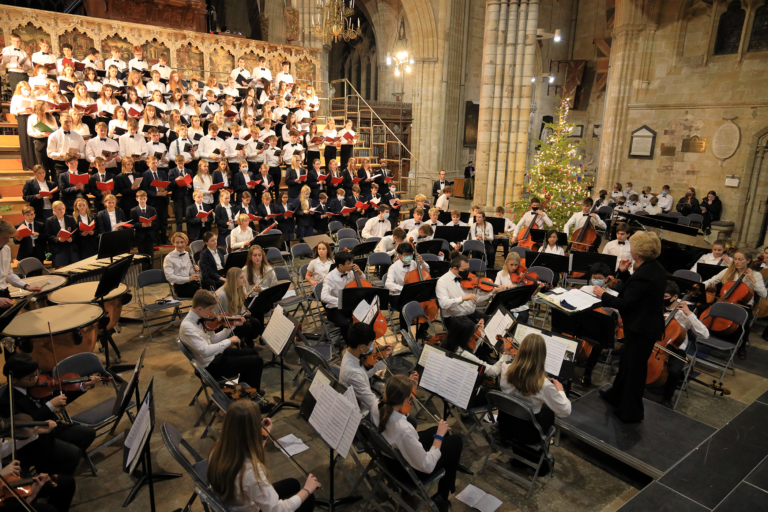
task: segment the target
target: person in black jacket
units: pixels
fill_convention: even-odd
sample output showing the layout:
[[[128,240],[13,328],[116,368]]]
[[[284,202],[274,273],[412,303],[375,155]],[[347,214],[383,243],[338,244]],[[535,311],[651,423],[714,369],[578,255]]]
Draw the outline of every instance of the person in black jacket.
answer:
[[[115,187],[114,190],[115,194],[120,194],[120,208],[126,216],[126,218],[130,218],[130,212],[138,203],[136,197],[137,193],[141,188],[142,175],[134,171],[134,160],[129,156],[123,156],[121,163],[122,172],[114,178]]]
[[[27,205],[22,208],[22,213],[24,217],[24,221],[15,226],[16,230],[20,228],[25,227],[29,229],[32,235],[21,238],[14,238],[14,242],[19,248],[16,258],[19,261],[29,257],[37,258],[43,264],[45,260],[46,239],[43,235],[45,226],[43,222],[36,220],[36,212],[31,206]]]
[[[316,158],[310,162],[310,166],[308,172],[307,184],[310,188],[311,193],[310,196],[312,200],[317,200],[321,191],[325,189],[325,182],[318,182],[318,176],[323,175],[321,168],[321,164],[320,160]]]
[[[700,209],[704,219],[702,227],[708,235],[711,228],[711,223],[714,221],[719,221],[722,214],[722,204],[715,191],[711,189],[705,199],[700,202]]]
[[[316,233],[321,234],[328,234],[329,230],[328,226],[329,222],[329,218],[328,214],[329,210],[329,206],[327,200],[327,196],[325,192],[321,192],[317,201],[313,203],[313,207],[315,207],[313,222]]]
[[[202,234],[210,230],[212,221],[211,214],[205,219],[196,217],[199,212],[208,212],[212,211],[212,206],[208,204],[203,203],[203,192],[199,190],[193,192],[194,203],[187,208],[185,218],[188,232],[189,240],[193,241],[201,239]]]
[[[165,188],[150,186],[155,179],[161,182],[168,182],[168,178],[167,173],[163,170],[158,169],[158,160],[154,155],[150,155],[146,158],[146,162],[149,168],[143,174],[142,186],[148,195],[148,204],[156,209],[158,216],[158,242],[162,244],[170,244],[167,234],[168,220],[168,190]]]
[[[169,178],[170,184],[168,189],[172,198],[176,229],[177,233],[182,231],[187,208],[192,205],[193,201],[192,197],[193,185],[191,181],[193,178],[192,172],[184,166],[184,155],[176,155],[175,159],[176,163],[176,167],[170,171]],[[185,178],[189,176],[190,183],[182,186],[175,181],[178,179]]]
[[[293,155],[290,167],[287,168],[286,173],[285,182],[288,188],[288,197],[293,200],[299,197],[302,188],[308,178],[307,170],[301,166],[301,158]],[[299,180],[304,177],[304,182]]]
[[[348,215],[347,222],[348,227],[357,230],[357,220],[361,218],[365,215],[365,210],[361,208],[356,208],[357,203],[365,200],[361,193],[360,187],[356,184],[352,188],[352,194],[346,198],[346,202],[345,206],[356,209]]]
[[[226,255],[225,251],[217,247],[217,242],[216,235],[209,231],[202,236],[206,246],[201,252],[199,258],[199,265],[203,288],[209,290],[216,289],[226,283],[224,265]]]
[[[248,193],[257,198],[261,198],[264,192],[269,192],[272,197],[272,201],[276,202],[278,192],[273,178],[269,173],[269,168],[266,164],[262,164],[258,175],[253,179],[259,183],[255,188]],[[240,197],[239,202],[243,203],[244,192]]]
[[[261,202],[258,206],[256,215],[261,217],[258,228],[257,233],[262,231],[279,220],[280,217],[267,218],[271,215],[274,215],[284,213],[284,209],[278,209],[276,205],[271,202],[271,194],[265,191],[261,196]]]
[[[287,192],[280,192],[280,202],[275,206],[277,212],[284,214],[281,216],[276,218],[278,224],[277,228],[282,232],[286,240],[293,240],[295,229],[295,205],[289,201]]]
[[[78,158],[71,155],[66,158],[67,171],[58,174],[59,189],[61,200],[65,206],[66,213],[71,215],[74,209],[75,199],[82,198],[88,201],[88,195],[90,191],[89,185],[80,183],[72,185],[69,178],[73,174],[78,174]]]
[[[28,468],[33,465],[39,473],[73,475],[79,463],[83,451],[89,447],[96,437],[94,428],[80,425],[61,425],[48,434],[40,435],[38,440],[25,446],[17,451],[17,457],[23,467]],[[47,403],[37,403],[25,393],[20,392],[17,388],[29,389],[37,383],[40,374],[38,362],[28,354],[18,351],[8,358],[3,368],[3,373],[6,377],[12,373],[14,381],[13,404],[15,414],[26,414],[32,417],[32,421],[43,421],[56,420],[55,409],[64,406],[80,396],[82,392],[95,386],[99,381],[98,375],[81,385],[81,391],[73,393],[54,394]],[[0,396],[0,416],[10,417],[10,399],[7,386]]]
[[[91,213],[90,207],[85,199],[79,198],[75,200],[73,216],[79,230],[75,242],[74,241],[77,252],[78,259],[85,259],[98,254],[99,243],[99,233],[98,224],[95,217]],[[90,228],[84,229],[85,225]]]
[[[135,239],[137,247],[139,253],[150,256],[152,262],[154,259],[154,249],[156,242],[157,217],[155,209],[147,204],[147,193],[143,190],[139,190],[136,195],[139,204],[130,211],[130,219],[135,227]],[[152,216],[156,218],[149,223],[142,223],[140,219],[152,219]]]
[[[97,183],[106,183],[112,180],[112,185],[114,188],[114,175],[111,173],[106,171],[106,163],[103,157],[96,157],[93,162],[93,164],[96,168],[97,172],[92,174],[89,181],[89,186],[91,193],[94,197],[94,204],[97,210],[100,211],[104,209],[104,205],[103,201],[104,197],[113,193],[112,190],[99,190]]]
[[[686,190],[686,194],[679,199],[675,209],[684,216],[686,216],[692,213],[698,213],[701,209],[698,199],[697,200],[695,189],[691,187]]]
[[[464,170],[464,179],[465,177],[463,193],[465,198],[472,199],[473,197],[474,190],[475,172],[475,168],[472,161],[469,161],[468,166]]]
[[[239,167],[239,172],[233,175],[233,185],[235,193],[235,197],[232,201],[236,204],[240,199],[244,191],[252,191],[257,185],[249,185],[254,179],[252,175],[249,171],[249,166],[247,160],[241,160]]]
[[[45,233],[48,247],[52,254],[52,263],[54,267],[66,266],[71,264],[78,260],[78,254],[75,242],[77,235],[75,231],[79,227],[72,216],[66,215],[64,203],[60,201],[55,201],[53,205],[54,216],[50,217],[45,224]],[[58,237],[62,227],[73,234],[68,238]]]
[[[439,179],[434,182],[432,190],[432,195],[434,199],[433,204],[435,204],[443,189],[447,186],[452,186],[454,182],[446,181],[446,173],[443,169],[439,173]]]
[[[656,341],[660,340],[664,329],[664,309],[663,298],[666,286],[666,272],[663,266],[656,260],[661,251],[661,242],[656,234],[642,231],[634,234],[630,239],[630,253],[634,262],[635,272],[630,275],[629,270],[630,260],[625,258],[620,261],[618,277],[624,285],[618,296],[614,297],[606,293],[602,287],[594,286],[594,294],[601,299],[603,306],[617,309],[622,317],[625,335],[618,373],[611,388],[606,391],[600,391],[600,396],[610,404],[616,408],[616,416],[624,422],[638,422],[644,419],[643,397],[647,373],[647,363]]]
[[[42,223],[49,217],[53,215],[52,208],[52,202],[59,199],[59,195],[58,188],[54,182],[45,179],[46,171],[41,165],[36,165],[32,168],[35,177],[29,180],[24,184],[22,192],[23,199],[35,210],[36,220]],[[41,190],[46,187],[48,192],[56,190],[51,196],[45,197],[41,197]]]
[[[218,246],[226,248],[226,238],[236,226],[236,218],[237,216],[236,207],[230,204],[231,194],[226,190],[221,190],[219,197],[220,204],[215,207],[214,214],[215,220],[218,230],[217,242]]]
[[[117,200],[115,196],[111,194],[104,197],[104,201],[105,209],[99,212],[96,217],[97,227],[97,232],[100,234],[114,231],[122,229],[131,229],[124,226],[118,228],[118,225],[128,220],[126,216],[122,210],[116,208]],[[114,215],[114,220],[113,222],[112,215]]]

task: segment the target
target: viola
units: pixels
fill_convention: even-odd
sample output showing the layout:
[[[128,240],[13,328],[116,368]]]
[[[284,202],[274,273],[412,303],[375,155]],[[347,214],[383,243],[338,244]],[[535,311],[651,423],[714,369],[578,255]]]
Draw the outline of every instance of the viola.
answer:
[[[388,346],[383,348],[377,344],[379,343],[374,342],[373,349],[370,354],[364,354],[362,362],[363,366],[367,369],[373,368],[379,360],[385,359],[388,355],[387,352]]]
[[[219,314],[208,318],[200,318],[198,321],[198,325],[203,325],[205,331],[214,331],[220,328],[239,321],[239,319],[234,316],[230,315]]]
[[[376,337],[376,339],[383,337],[387,330],[387,321],[379,310],[374,321],[373,326]],[[369,281],[360,278],[357,273],[353,269],[354,280],[345,287],[346,289],[353,288],[372,288],[373,286]],[[353,324],[358,321],[353,315]]]
[[[414,249],[415,255],[414,260],[416,265],[416,269],[407,273],[404,278],[404,284],[410,284],[416,282],[420,282],[431,279],[431,276],[427,270],[422,268],[422,264],[418,260],[418,252],[413,237],[410,237],[409,242]],[[428,317],[430,323],[436,319],[438,312],[438,307],[435,299],[431,299],[420,303],[424,311],[427,318],[420,317],[417,321],[418,324],[425,323]]]
[[[495,287],[499,286],[494,283],[490,278],[478,278],[474,273],[470,273],[466,279],[462,279],[460,283],[463,289],[468,290],[474,290],[479,289],[483,291],[488,292],[492,291]]]
[[[40,400],[53,396],[54,393],[61,392],[75,392],[80,390],[80,384],[91,380],[91,376],[83,377],[76,373],[65,373],[60,377],[56,378],[45,375],[40,375],[36,384],[29,389],[29,394],[32,398]],[[98,376],[100,381],[105,383],[112,380],[112,376]]]
[[[32,494],[33,490],[34,478],[22,478],[15,475],[4,477],[6,483],[15,490],[16,494],[22,498],[26,498]],[[4,484],[0,490],[0,507],[2,507],[6,502],[11,503],[17,498]],[[53,487],[57,487],[57,481],[58,475],[49,475],[50,483]]]
[[[14,426],[16,431],[15,434],[16,439],[26,439],[31,436],[25,435],[20,430],[32,429],[35,427],[48,427],[48,421],[34,421],[30,415],[24,414],[16,414],[13,419]],[[10,419],[0,418],[0,437],[7,437],[10,435],[11,427]],[[57,421],[57,425],[65,422]]]
[[[248,399],[250,400],[261,397],[260,396],[257,389],[253,388],[246,387],[241,384],[235,384],[234,386],[228,385],[224,385],[221,390],[234,401],[244,399]]]
[[[754,296],[754,292],[743,282],[746,275],[746,271],[740,275],[738,279],[725,284],[722,288],[720,293],[720,297],[716,302],[725,302],[742,305],[746,305],[751,301]],[[737,323],[721,318],[713,318],[709,316],[711,306],[704,311],[700,317],[703,324],[712,332],[725,335],[734,333],[738,327]]]

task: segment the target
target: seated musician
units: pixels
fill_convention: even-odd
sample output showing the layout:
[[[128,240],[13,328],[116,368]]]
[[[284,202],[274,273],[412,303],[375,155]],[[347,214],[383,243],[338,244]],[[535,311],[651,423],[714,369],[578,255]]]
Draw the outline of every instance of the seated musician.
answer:
[[[698,272],[698,264],[701,263],[713,265],[724,266],[730,264],[731,260],[725,252],[725,244],[721,241],[715,241],[712,245],[712,249],[711,253],[705,254],[700,257],[690,270],[694,272]]]
[[[246,281],[245,285],[249,301],[263,291],[278,284],[274,269],[268,262],[266,254],[263,248],[258,245],[252,245],[248,252],[246,265],[242,269],[246,277]],[[263,326],[265,325],[264,318],[265,310],[261,307],[254,306],[251,310],[252,316]],[[266,311],[272,310],[270,306]],[[255,334],[261,334],[260,331]]]
[[[396,261],[389,268],[387,272],[387,278],[385,286],[389,291],[390,295],[389,301],[393,310],[400,311],[405,304],[400,303],[400,294],[405,284],[405,276],[410,272],[417,269],[414,261],[414,248],[410,243],[405,242],[398,245],[396,252]],[[417,254],[415,258],[422,266],[423,271],[428,271],[429,267],[427,263],[423,261],[422,256]],[[404,315],[400,314],[400,329],[409,329],[405,320]],[[420,325],[424,330],[428,329],[426,323]]]
[[[238,326],[233,329],[233,334],[241,339],[242,343],[247,347],[254,348],[254,340],[259,333],[263,332],[263,327],[259,321],[251,315],[247,308],[249,300],[247,296],[245,286],[246,282],[245,275],[242,269],[238,268],[230,268],[226,275],[226,279],[224,283],[216,292],[220,307],[216,309],[218,314],[226,313],[233,316],[238,315],[243,317],[245,321],[242,325]]]
[[[606,223],[595,213],[590,213],[593,208],[594,203],[591,198],[585,198],[582,202],[582,207],[581,212],[574,213],[564,226],[564,231],[570,238],[571,236],[570,228],[572,227],[574,232],[584,227],[588,218],[593,228],[606,229]]]
[[[378,215],[366,221],[365,225],[362,231],[362,238],[365,240],[374,237],[383,238],[386,233],[392,230],[391,224],[388,219],[389,217],[390,207],[387,205],[380,205],[378,208]]]
[[[632,260],[630,252],[630,245],[628,240],[629,236],[629,224],[622,222],[616,225],[616,240],[609,241],[603,248],[602,253],[615,256],[617,257],[616,264],[616,269],[618,269],[621,260],[626,258]]]
[[[649,204],[643,209],[650,215],[658,215],[663,213],[663,209],[659,205],[659,198],[655,196],[649,200]]]
[[[501,375],[502,365],[509,362],[512,358],[510,354],[502,354],[497,361],[486,357],[482,357],[481,354],[488,351],[488,345],[484,344],[480,339],[473,339],[478,327],[470,320],[466,318],[458,317],[453,321],[445,339],[441,343],[441,347],[463,358],[485,367],[484,378],[494,379]],[[469,345],[473,341],[478,345],[473,348]],[[480,390],[490,390],[491,388],[484,387]]]
[[[439,278],[436,287],[436,297],[446,323],[446,331],[450,326],[454,317],[467,317],[476,324],[485,320],[485,316],[476,310],[476,305],[478,298],[477,293],[466,293],[459,281],[467,279],[469,275],[469,259],[463,255],[457,255],[451,259],[449,272]],[[480,323],[481,329],[485,323]]]
[[[217,237],[210,231],[203,234],[203,240],[205,244],[205,248],[201,251],[199,258],[199,265],[203,286],[206,289],[216,288],[225,282],[225,276],[224,263],[226,252],[217,246]]]
[[[629,207],[627,204],[627,197],[621,195],[616,198],[616,202],[613,211],[613,218],[617,219],[620,221],[626,221],[626,217],[623,216],[622,213],[630,213]]]
[[[629,213],[633,214],[637,214],[638,212],[643,211],[644,207],[639,203],[639,196],[636,194],[631,194],[628,199],[627,203],[629,207]]]
[[[330,271],[331,265],[333,262],[333,250],[329,243],[321,242],[313,249],[314,259],[307,265],[307,271],[305,278],[309,283],[313,290],[316,285],[324,280]]]
[[[525,228],[533,223],[533,228],[538,229],[542,229],[545,224],[550,228],[553,224],[553,223],[546,213],[541,210],[541,200],[533,196],[530,200],[529,204],[530,210],[526,212],[516,226],[513,232],[513,238],[517,239],[518,234],[521,230],[525,231]]]
[[[743,273],[744,275],[743,284],[746,284],[756,297],[764,298],[768,295],[763,278],[759,273],[751,269],[753,260],[755,259],[753,251],[747,250],[738,250],[734,254],[728,267],[710,279],[701,283],[705,288],[709,288],[721,283],[724,285],[738,280]],[[746,359],[746,342],[749,338],[753,316],[753,312],[751,307],[755,300],[755,296],[744,306],[747,306],[748,319],[744,326],[744,334],[737,350],[737,356],[741,359]],[[735,341],[739,333],[739,329],[732,335]]]
[[[511,363],[503,363],[500,381],[501,390],[505,393],[520,398],[530,403],[538,423],[545,434],[553,425],[556,417],[568,417],[571,412],[571,404],[560,381],[549,379],[544,368],[547,348],[544,340],[539,334],[529,334],[522,341],[517,354]],[[499,412],[498,419],[500,430],[508,440],[525,445],[538,444],[541,438],[539,432],[530,422]],[[526,449],[522,445],[519,450],[515,449],[517,454],[537,463],[541,454]],[[550,471],[549,464],[544,463],[538,473],[538,476],[546,476]],[[529,468],[530,467],[519,461],[513,461],[513,467]]]
[[[4,499],[2,507],[5,512],[19,512],[33,510],[37,512],[68,512],[76,489],[76,483],[73,476],[61,474],[55,476],[55,484],[51,479],[49,474],[39,472],[32,478],[31,493],[25,499],[27,507],[18,502],[15,498],[9,496]],[[19,439],[15,440],[17,450],[26,445],[38,440],[40,434],[48,434],[55,427],[55,423],[51,422],[54,426],[19,429]],[[20,478],[22,469],[28,472],[29,468],[22,468],[18,460],[14,460],[0,470],[0,475],[5,479],[12,476]],[[6,459],[12,455],[12,446],[10,441],[2,440],[0,446],[0,457]],[[44,498],[45,504],[39,500]],[[29,505],[35,508],[30,510]]]
[[[41,435],[37,442],[29,444],[17,451],[17,456],[23,468],[35,467],[39,473],[73,475],[80,461],[82,454],[93,442],[96,436],[96,431],[90,427],[72,424],[59,426],[49,433]],[[37,384],[40,373],[39,364],[33,357],[25,353],[18,351],[7,357],[3,370],[5,377],[12,373],[14,382],[13,407],[15,414],[26,414],[32,417],[32,421],[55,421],[57,408],[65,406],[83,394],[83,392],[94,387],[99,381],[99,376],[94,376],[88,381],[81,384],[79,391],[53,394],[48,401],[38,402],[29,396],[28,391]],[[10,416],[10,398],[7,385],[0,396],[0,416],[7,418]]]
[[[341,331],[342,335],[347,342],[348,328],[351,322],[352,312],[353,308],[346,305],[345,309],[341,309],[339,303],[341,295],[341,291],[349,284],[355,280],[353,272],[362,277],[363,273],[360,269],[354,262],[354,257],[350,251],[340,251],[335,256],[336,268],[327,274],[323,282],[321,300],[325,306],[327,319],[337,326]]]
[[[412,397],[413,381],[406,375],[397,375],[389,378],[386,385],[384,395],[379,404],[379,421],[378,430],[393,447],[399,450],[406,462],[414,469],[417,477],[424,478],[437,470],[444,469],[445,474],[439,481],[437,493],[431,497],[440,512],[447,512],[450,508],[449,497],[455,490],[456,473],[459,466],[463,443],[461,436],[448,435],[449,425],[442,419],[437,426],[418,432],[407,419],[407,413],[410,408]],[[382,462],[389,466],[390,471],[397,473],[403,471],[397,461],[382,457]]]
[[[232,231],[230,235],[230,248],[232,252],[242,250],[250,244],[254,237],[253,230],[249,227],[250,219],[246,213],[240,213],[236,215],[237,226]],[[269,193],[265,193],[265,196],[269,197]]]
[[[498,233],[492,242],[492,244],[494,251],[498,250],[499,245],[501,245],[503,249],[503,256],[505,260],[509,252],[510,243],[509,242],[509,238],[505,237],[501,238],[498,236],[510,234],[514,231],[515,224],[509,219],[504,217],[505,211],[504,207],[500,206],[495,209],[495,218],[504,218],[504,228],[502,233]]]
[[[379,362],[370,369],[366,369],[363,365],[363,358],[372,352],[376,343],[376,335],[372,326],[358,321],[349,328],[347,345],[340,365],[339,382],[348,388],[353,388],[356,398],[363,408],[369,410],[371,423],[378,426],[379,418],[378,397],[372,392],[370,381],[374,374],[384,367],[384,363]],[[382,348],[383,355],[391,353],[391,347]],[[416,384],[419,383],[416,376]]]
[[[422,220],[424,216],[424,210],[420,208],[415,208],[411,213],[411,218],[408,219],[400,223],[400,227],[407,232],[409,232],[417,228],[423,224]]]
[[[192,258],[192,253],[188,249],[188,240],[187,235],[181,232],[177,232],[171,237],[175,250],[166,255],[163,265],[163,270],[167,281],[173,286],[176,297],[191,297],[202,287],[199,271]]]
[[[460,220],[461,216],[461,212],[458,210],[452,210],[451,215],[451,222],[445,224],[446,226],[453,227],[467,226],[468,225]]]
[[[538,252],[543,252],[543,253],[559,255],[560,256],[564,256],[564,251],[563,247],[559,245],[558,240],[558,232],[555,230],[548,230],[546,234],[545,244],[540,247]]]
[[[673,405],[672,401],[676,388],[683,382],[686,351],[689,341],[688,332],[692,330],[697,339],[708,339],[709,331],[690,309],[686,301],[680,301],[680,291],[678,285],[673,281],[667,281],[664,297],[665,307],[665,318],[674,313],[674,318],[680,326],[684,333],[684,340],[677,349],[670,343],[666,345],[667,349],[681,357],[682,359],[669,356],[667,364],[668,377],[664,385],[664,391],[662,405],[672,409]]]
[[[471,240],[478,240],[483,242],[487,260],[487,267],[491,269],[495,267],[495,247],[491,244],[494,239],[493,227],[486,220],[486,216],[484,212],[478,212],[475,216],[475,223],[471,226],[469,235]]]
[[[670,193],[671,190],[669,185],[663,185],[662,190],[661,197],[657,196],[659,200],[658,205],[661,209],[663,213],[667,213],[672,210],[675,203]]]
[[[0,219],[0,315],[13,304],[8,286],[14,286],[25,290],[37,292],[41,291],[41,287],[28,285],[18,276],[13,271],[11,250],[7,243],[12,239],[16,233],[16,228],[11,224],[5,220]],[[33,213],[28,216],[33,216]]]
[[[406,236],[406,232],[402,227],[398,227],[393,230],[391,235],[384,236],[380,242],[379,242],[373,252],[384,252],[393,257],[394,257],[398,246],[405,241]]]
[[[497,286],[489,294],[494,294],[523,285],[520,278],[525,274],[526,268],[522,264],[522,260],[518,253],[512,251],[505,259],[503,267],[496,275],[494,282]],[[527,324],[529,317],[529,309],[527,305],[523,305],[510,311],[519,323]],[[539,285],[539,290],[542,286],[543,285]],[[487,300],[492,297],[486,297]]]
[[[434,232],[432,226],[425,223],[418,227],[414,229],[407,233],[406,237],[406,241],[410,241],[413,240],[413,242],[418,243],[432,240],[434,237]]]
[[[240,338],[233,334],[231,327],[238,327],[244,324],[245,320],[242,316],[238,316],[220,331],[215,333],[206,329],[203,320],[214,317],[219,303],[213,293],[207,290],[198,290],[193,296],[191,309],[182,321],[179,331],[179,338],[192,354],[197,363],[204,367],[216,380],[240,375],[239,382],[246,383],[250,386],[259,389],[258,394],[264,397],[264,391],[260,390],[263,361],[255,348],[240,347]],[[273,409],[273,404],[262,400],[259,405],[263,412]]]
[[[212,489],[231,511],[310,512],[315,508],[314,491],[321,485],[311,473],[302,487],[298,480],[290,478],[271,483],[268,479],[268,469],[264,447],[266,441],[262,429],[271,431],[273,424],[269,418],[262,419],[262,411],[250,400],[240,400],[233,403],[227,410],[223,420],[220,437],[212,446],[208,456],[207,479]]]

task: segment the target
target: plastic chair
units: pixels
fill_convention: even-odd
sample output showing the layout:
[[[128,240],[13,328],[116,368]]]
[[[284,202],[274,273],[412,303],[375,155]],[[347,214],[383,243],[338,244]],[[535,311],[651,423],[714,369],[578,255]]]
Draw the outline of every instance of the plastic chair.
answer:
[[[277,263],[284,264],[286,263],[280,250],[274,247],[266,248],[266,257],[268,262],[274,266]]]
[[[673,274],[674,277],[678,277],[699,283],[703,282],[701,276],[697,273],[689,270],[683,269],[678,269]]]
[[[473,258],[469,258],[469,271],[473,273],[484,273],[486,270],[486,266],[485,262],[481,259]]]
[[[18,267],[21,271],[25,277],[29,277],[32,272],[42,271],[43,275],[50,275],[50,271],[44,267],[43,263],[36,258],[32,257],[28,257],[18,262]]]
[[[168,285],[170,295],[173,295],[172,287],[165,277],[163,270],[157,269],[151,269],[142,272],[137,276],[138,303],[141,309],[143,326],[142,327],[142,333],[145,327],[149,331],[150,340],[152,340],[152,328],[161,328],[170,325],[175,325],[180,317],[180,302],[170,303],[145,303],[145,288],[152,285],[164,283]],[[155,313],[167,309],[173,309],[172,315],[166,315],[159,318],[165,318],[170,317],[170,320],[159,324],[149,325],[147,318],[147,312]]]
[[[691,220],[690,218],[681,216],[682,217],[677,217],[678,222],[678,225],[689,226],[690,226],[691,222]]]
[[[204,246],[205,248],[204,241],[200,240],[196,240],[191,242],[190,241],[189,247],[196,261],[197,261],[199,257],[199,253],[203,251]]]
[[[682,213],[676,211],[672,211],[667,213],[667,216],[672,217],[680,218],[682,217]]]
[[[312,324],[314,328],[318,321],[316,312],[312,305],[314,300],[310,283],[305,279],[308,269],[308,264],[305,264],[300,267],[295,288],[297,290],[297,294],[301,295],[304,299],[306,303],[307,311],[312,318]]]
[[[335,235],[338,231],[344,228],[344,226],[342,222],[338,221],[333,221],[329,222],[329,232],[331,236]]]
[[[598,217],[599,215],[602,220],[607,220],[611,217],[613,213],[613,209],[611,206],[605,205],[606,206],[601,206],[597,211]]]
[[[515,246],[517,247],[512,247],[510,248],[510,252],[514,252],[518,254],[520,257],[523,261],[526,257],[526,253],[528,249],[524,247],[519,247]]]
[[[388,269],[392,264],[392,260],[388,253],[378,253],[374,252],[369,255],[367,260],[366,273],[369,281],[371,281],[374,286],[383,286],[384,282],[383,277],[386,273]],[[379,274],[383,278],[375,283],[371,279],[371,271],[372,267],[379,267]]]
[[[692,213],[687,216],[687,217],[690,221],[690,226],[700,228],[703,226],[704,219],[703,215],[699,214],[696,214]]]
[[[462,250],[462,254],[468,254],[477,253],[481,254],[481,259],[486,260],[485,247],[484,243],[478,240],[468,240],[463,243]]]
[[[316,372],[319,368],[323,368],[338,379],[340,372],[340,368],[336,366],[330,365],[326,357],[313,347],[302,345],[294,345],[294,348],[299,357],[299,361],[304,372],[304,377],[302,381],[298,386],[290,398],[293,399],[305,385],[310,384],[314,378]]]
[[[720,381],[724,378],[726,372],[730,367],[735,377],[735,367],[733,364],[733,358],[740,343],[745,342],[744,338],[744,327],[748,319],[748,314],[745,309],[735,304],[719,302],[712,305],[707,317],[720,318],[734,322],[738,324],[741,332],[736,342],[728,341],[712,336],[706,339],[697,339],[694,344],[695,348],[693,354],[694,362],[700,362],[705,365],[717,369],[722,369]],[[702,358],[697,358],[700,352],[700,346],[704,346],[724,352],[728,354],[727,359],[719,357],[712,352],[708,353],[706,359]],[[725,362],[724,364],[712,359],[718,359]]]
[[[356,246],[360,243],[356,238],[343,238],[338,241],[338,250],[351,249]]]
[[[289,252],[288,241],[289,240],[284,240],[284,250],[280,250],[281,255],[283,259],[287,259],[291,257],[291,253]],[[269,231],[269,234],[274,235],[281,235],[284,233],[280,230],[275,228]]]
[[[425,262],[430,262],[441,261],[439,257],[439,256],[436,255],[431,253],[420,253],[420,254]]]
[[[358,232],[361,232],[365,225],[369,219],[366,216],[356,220],[356,225]]]
[[[284,298],[276,303],[288,310],[294,306],[297,307],[289,311],[295,314],[299,307],[301,308],[304,315],[310,312],[306,301],[306,297],[302,294],[296,292],[296,296]],[[276,278],[280,281],[291,281],[294,285],[294,291],[296,291],[296,287],[287,268],[280,266],[276,266],[274,269]]]
[[[75,424],[91,427],[97,431],[97,438],[109,433],[119,419],[113,412],[119,389],[117,384],[113,378],[112,383],[114,395],[93,406],[70,417],[66,407],[63,408],[66,419]],[[59,362],[52,372],[54,378],[69,373],[75,373],[79,375],[91,375],[98,374],[106,376],[112,375],[105,369],[96,353],[84,352],[70,356]],[[101,444],[91,451],[83,451],[84,458],[91,468],[92,474],[96,477],[96,469],[92,461],[91,457],[108,446],[122,439],[124,434],[120,434]],[[130,401],[126,410],[135,409],[136,405],[135,401]]]
[[[316,303],[319,317],[323,326],[323,334],[318,341],[318,343],[322,343],[323,339],[327,339],[333,346],[334,341],[337,341],[341,339],[340,329],[333,324],[328,320],[325,305],[321,300],[323,283],[321,282],[314,287],[313,293],[313,297]]]
[[[290,248],[291,258],[290,264],[295,272],[296,259],[305,259],[312,260],[314,257],[314,253],[307,243],[299,243],[294,245]],[[301,280],[305,276],[301,275]]]
[[[555,276],[554,272],[550,269],[545,267],[539,266],[534,266],[529,268],[529,273],[536,273],[539,279],[537,280],[553,284],[555,283]]]
[[[357,234],[354,229],[348,228],[343,228],[336,231],[337,240],[341,241],[343,239],[357,239]]]
[[[550,443],[556,431],[555,427],[551,426],[545,433],[537,420],[530,404],[523,399],[497,391],[492,391],[487,394],[487,398],[490,405],[498,409],[499,415],[506,414],[531,423],[539,433],[540,443],[522,445],[530,450],[541,453],[538,462],[534,463],[525,458],[518,455],[511,451],[505,454],[516,460],[520,461],[535,469],[534,477],[530,480],[510,471],[506,467],[488,460],[495,446],[499,446],[504,454],[505,448],[514,446],[514,442],[510,443],[506,442],[498,422],[494,424],[491,430],[492,438],[483,465],[477,474],[484,470],[486,465],[490,465],[507,476],[528,487],[527,498],[532,494],[535,483],[541,468],[545,462],[549,465],[551,478],[554,476],[553,458],[549,452]]]

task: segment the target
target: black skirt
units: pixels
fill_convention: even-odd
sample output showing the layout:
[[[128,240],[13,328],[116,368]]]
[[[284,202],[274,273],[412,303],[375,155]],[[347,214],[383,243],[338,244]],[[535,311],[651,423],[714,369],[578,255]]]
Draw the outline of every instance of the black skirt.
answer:
[[[340,153],[340,169],[346,169],[348,160],[353,156],[353,151],[354,145],[350,144],[345,144],[341,146]]]
[[[324,149],[324,153],[323,154],[325,167],[327,170],[331,170],[329,164],[331,160],[335,160],[337,156],[337,150],[336,146],[330,145],[326,145]]]
[[[18,128],[20,152],[21,161],[23,170],[31,170],[36,164],[36,159],[34,147],[31,139],[27,133],[27,126],[29,114],[20,114],[15,116],[18,122]]]

